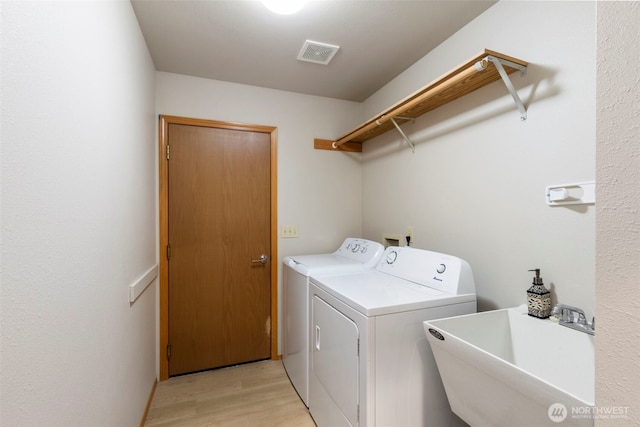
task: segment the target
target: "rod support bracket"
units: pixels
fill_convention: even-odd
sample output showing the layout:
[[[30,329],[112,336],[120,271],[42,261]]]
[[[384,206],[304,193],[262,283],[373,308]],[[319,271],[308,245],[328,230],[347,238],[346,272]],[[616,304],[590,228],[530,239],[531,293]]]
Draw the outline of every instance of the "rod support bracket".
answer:
[[[487,55],[483,60],[476,63],[476,69],[479,71],[486,69],[486,67],[482,62],[487,61],[492,62],[496,68],[500,76],[512,97],[520,113],[520,117],[522,121],[526,121],[527,117],[527,111],[509,77],[503,66],[506,65],[519,70],[522,76],[526,75],[527,67],[507,60],[490,55]]]
[[[415,153],[415,146],[413,142],[411,141],[400,127],[396,121],[394,117],[393,116],[390,120],[401,135],[407,144],[411,147],[412,151],[412,153]]]

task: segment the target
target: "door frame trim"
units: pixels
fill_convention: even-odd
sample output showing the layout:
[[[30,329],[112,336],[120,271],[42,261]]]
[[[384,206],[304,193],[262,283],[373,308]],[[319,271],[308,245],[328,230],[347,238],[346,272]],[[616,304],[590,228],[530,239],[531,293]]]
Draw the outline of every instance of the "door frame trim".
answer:
[[[159,314],[159,380],[163,381],[169,379],[169,362],[167,358],[167,347],[169,338],[168,281],[168,262],[165,251],[168,244],[168,171],[167,148],[168,128],[169,124],[179,124],[223,129],[266,133],[270,134],[270,196],[271,222],[270,226],[271,248],[271,275],[270,279],[271,297],[271,360],[279,359],[278,350],[278,265],[272,261],[277,259],[277,127],[236,123],[165,115],[159,115],[159,150],[158,154],[159,164],[158,174],[159,178]]]

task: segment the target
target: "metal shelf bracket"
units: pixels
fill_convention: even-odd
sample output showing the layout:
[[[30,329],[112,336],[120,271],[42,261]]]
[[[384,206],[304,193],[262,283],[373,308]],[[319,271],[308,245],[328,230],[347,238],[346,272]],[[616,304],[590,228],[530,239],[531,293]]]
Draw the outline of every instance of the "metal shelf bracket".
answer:
[[[395,119],[396,118],[391,117],[390,120],[401,135],[403,138],[411,148],[412,149],[412,153],[415,153],[415,146],[414,144],[407,136],[397,123]],[[397,116],[397,118],[401,119],[405,119],[406,118]]]
[[[487,68],[483,61],[490,61],[494,64],[504,83],[515,102],[520,114],[521,120],[524,121],[527,119],[527,111],[509,77],[504,69],[503,64],[519,70],[522,76],[526,75],[527,67],[513,62],[490,55],[487,55],[484,60],[476,63],[476,68],[479,72]]]

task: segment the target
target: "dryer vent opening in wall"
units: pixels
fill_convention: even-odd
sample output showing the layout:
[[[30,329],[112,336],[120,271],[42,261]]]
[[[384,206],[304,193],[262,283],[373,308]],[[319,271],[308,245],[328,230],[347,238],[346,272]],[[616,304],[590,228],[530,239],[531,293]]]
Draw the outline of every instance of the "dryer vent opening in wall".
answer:
[[[399,234],[389,233],[383,233],[381,242],[384,246],[385,248],[391,246],[403,246],[403,236]]]
[[[303,61],[326,65],[330,62],[339,49],[339,46],[308,40],[306,40],[301,49],[297,57],[298,60]]]

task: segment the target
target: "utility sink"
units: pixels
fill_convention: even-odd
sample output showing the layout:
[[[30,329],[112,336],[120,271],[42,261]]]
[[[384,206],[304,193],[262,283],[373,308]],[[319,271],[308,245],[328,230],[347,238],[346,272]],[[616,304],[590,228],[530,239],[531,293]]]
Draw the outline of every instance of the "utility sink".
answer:
[[[593,426],[595,382],[594,339],[592,335],[561,326],[555,321],[538,319],[527,315],[526,305],[518,308],[503,309],[423,322],[425,332],[434,355],[452,411],[473,427],[518,426],[556,426],[560,423],[573,426]]]

